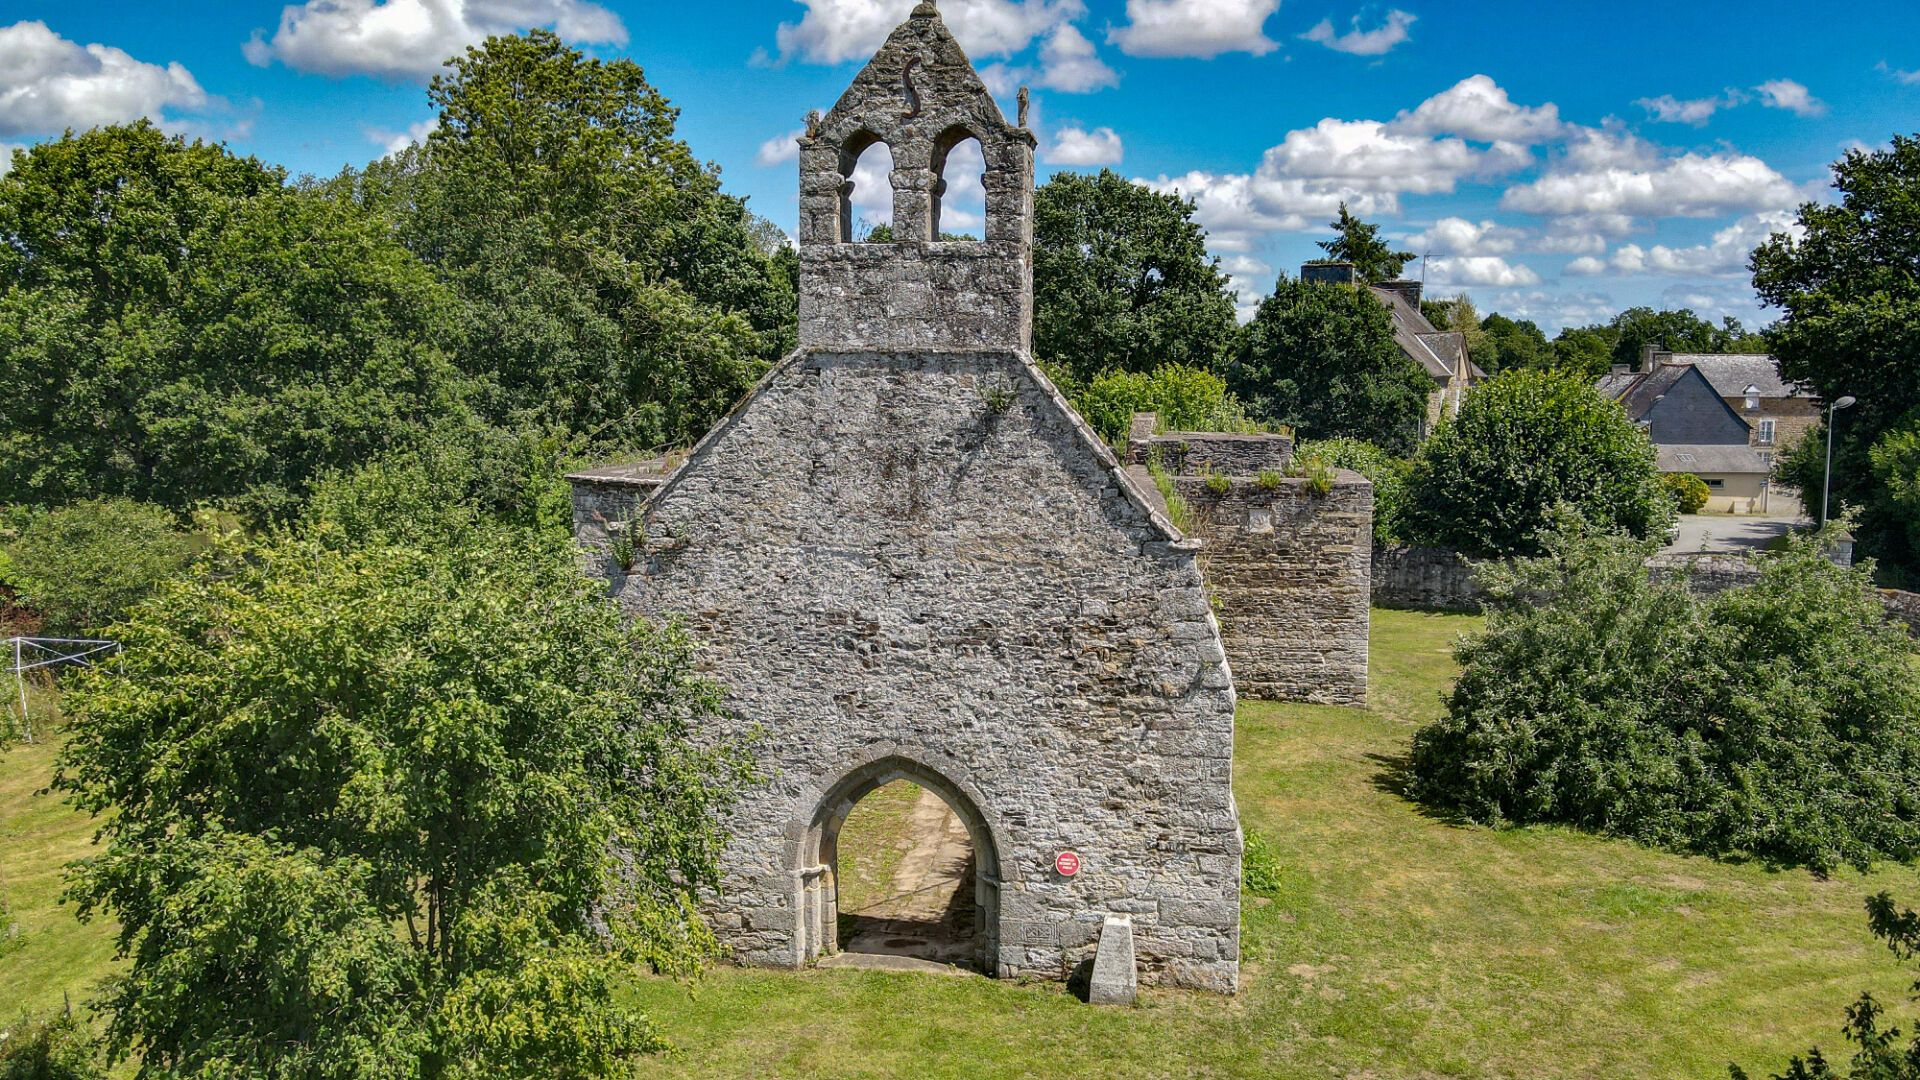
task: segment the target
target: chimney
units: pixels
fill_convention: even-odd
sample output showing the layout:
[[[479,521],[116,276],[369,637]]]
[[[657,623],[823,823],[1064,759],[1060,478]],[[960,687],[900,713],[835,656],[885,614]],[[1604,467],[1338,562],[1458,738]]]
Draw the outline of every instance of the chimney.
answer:
[[[1392,292],[1399,295],[1415,310],[1419,310],[1423,292],[1423,282],[1416,280],[1397,280],[1380,284],[1374,287]]]
[[[1639,371],[1652,372],[1662,363],[1670,362],[1673,355],[1671,351],[1663,349],[1658,344],[1651,343],[1643,345]]]
[[[1614,375],[1622,375],[1632,373],[1633,369],[1632,365],[1622,364],[1613,364],[1610,368],[1610,373]]]
[[[1350,285],[1357,284],[1358,278],[1353,264],[1342,262],[1310,262],[1302,265],[1300,275],[1301,281],[1319,284],[1341,284]]]

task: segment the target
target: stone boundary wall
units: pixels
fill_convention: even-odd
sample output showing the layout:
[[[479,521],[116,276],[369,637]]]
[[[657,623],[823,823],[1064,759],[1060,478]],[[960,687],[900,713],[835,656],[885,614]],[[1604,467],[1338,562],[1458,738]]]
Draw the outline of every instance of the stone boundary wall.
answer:
[[[1372,556],[1372,601],[1376,606],[1477,613],[1481,608],[1472,563],[1457,552],[1438,548],[1375,544]],[[1689,570],[1689,588],[1695,595],[1708,596],[1733,588],[1750,586],[1758,580],[1759,568],[1753,561],[1737,554],[1657,554],[1646,563],[1656,581],[1683,569]],[[1903,623],[1920,639],[1920,594],[1883,588],[1880,593],[1889,618]],[[1852,543],[1845,543],[1834,551],[1835,561],[1850,564]]]
[[[1295,443],[1290,435],[1269,433],[1157,432],[1158,419],[1155,413],[1139,413],[1134,415],[1129,432],[1126,460],[1130,464],[1144,465],[1156,462],[1169,473],[1180,476],[1213,473],[1252,478],[1265,471],[1284,473],[1290,466]]]
[[[1480,610],[1479,591],[1474,582],[1474,567],[1464,556],[1450,549],[1407,545],[1384,545],[1375,543],[1372,551],[1371,600],[1377,606],[1475,613]]]
[[[1277,486],[1264,487],[1253,477],[1232,477],[1224,494],[1213,490],[1205,476],[1176,477],[1175,488],[1191,508],[1194,534],[1204,541],[1200,559],[1202,574],[1213,596],[1222,638],[1239,694],[1257,699],[1364,707],[1367,700],[1373,486],[1357,473],[1341,471],[1327,495],[1314,495],[1302,478],[1283,478]]]

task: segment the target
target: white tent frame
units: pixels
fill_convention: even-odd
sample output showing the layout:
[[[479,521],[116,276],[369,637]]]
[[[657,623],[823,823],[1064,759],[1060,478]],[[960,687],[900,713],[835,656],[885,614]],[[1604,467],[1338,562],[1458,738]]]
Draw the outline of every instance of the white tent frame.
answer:
[[[17,686],[21,730],[27,743],[35,742],[27,690],[27,674],[31,671],[72,664],[92,667],[96,659],[117,653],[119,646],[117,642],[99,639],[46,638],[14,636],[3,641],[11,657],[9,669]],[[8,712],[13,707],[9,701]]]

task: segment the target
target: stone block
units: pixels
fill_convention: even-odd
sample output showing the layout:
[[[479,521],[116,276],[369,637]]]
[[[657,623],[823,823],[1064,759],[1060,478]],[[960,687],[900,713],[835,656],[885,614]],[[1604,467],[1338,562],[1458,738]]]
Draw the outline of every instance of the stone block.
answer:
[[[1101,930],[1088,990],[1088,1000],[1090,1004],[1119,1005],[1133,1004],[1137,996],[1138,977],[1131,917],[1127,915],[1108,915]]]

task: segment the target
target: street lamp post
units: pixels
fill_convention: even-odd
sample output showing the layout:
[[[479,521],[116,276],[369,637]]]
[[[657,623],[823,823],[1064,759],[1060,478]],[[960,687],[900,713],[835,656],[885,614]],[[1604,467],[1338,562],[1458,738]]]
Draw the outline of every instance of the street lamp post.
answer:
[[[1823,484],[1823,498],[1820,524],[1823,528],[1828,522],[1831,481],[1834,413],[1854,405],[1857,399],[1851,395],[1846,395],[1830,403],[1827,412],[1827,447],[1825,476]]]

